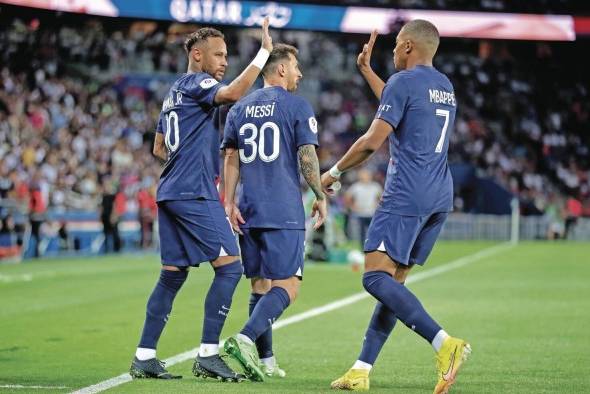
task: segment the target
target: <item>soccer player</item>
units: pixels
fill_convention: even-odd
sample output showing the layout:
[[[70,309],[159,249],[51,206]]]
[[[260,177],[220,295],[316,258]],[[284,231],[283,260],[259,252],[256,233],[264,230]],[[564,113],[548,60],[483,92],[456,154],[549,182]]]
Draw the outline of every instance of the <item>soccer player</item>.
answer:
[[[181,378],[168,372],[156,357],[156,346],[170,314],[174,298],[187,278],[189,267],[198,267],[201,262],[210,261],[215,275],[205,300],[201,345],[192,371],[196,376],[211,377],[226,381],[236,381],[244,378],[229,368],[219,355],[219,336],[230,308],[234,291],[242,273],[238,247],[228,219],[219,200],[216,181],[219,177],[219,153],[218,106],[236,101],[246,93],[254,83],[272,50],[272,40],[268,31],[268,19],[264,20],[262,31],[262,46],[252,63],[235,79],[227,85],[220,83],[227,67],[227,51],[223,34],[214,28],[202,28],[186,37],[185,46],[188,57],[188,71],[174,83],[164,101],[158,124],[153,153],[167,162],[160,178],[157,194],[158,214],[162,268],[159,279],[148,301],[144,329],[130,371],[131,377],[167,379]]]
[[[276,44],[263,70],[264,87],[243,98],[229,111],[224,132],[225,165],[224,170],[226,210],[239,237],[245,274],[251,281],[250,317],[240,333],[225,342],[224,349],[243,366],[246,376],[255,381],[263,381],[265,376],[285,376],[273,357],[272,346],[272,324],[296,298],[303,274],[305,221],[300,184],[300,172],[315,194],[312,216],[318,216],[313,229],[319,228],[325,220],[327,212],[326,199],[321,187],[319,165],[315,149],[318,144],[317,125],[312,108],[306,100],[293,94],[302,76],[297,60],[297,49],[287,44]],[[238,208],[234,198],[239,178],[241,182],[242,192]]]
[[[368,131],[360,137],[330,171],[322,175],[322,185],[328,192],[341,173],[362,163],[388,139],[392,158],[389,163],[382,200],[371,222],[365,242],[365,272],[363,276],[363,287],[378,300],[366,334],[361,354],[350,370],[330,385],[335,389],[365,390],[369,388],[369,371],[398,319],[429,342],[436,351],[438,378],[434,393],[446,393],[454,382],[459,369],[471,350],[469,344],[460,339],[450,337],[425,310],[420,302],[403,284],[410,270],[415,264],[423,265],[431,251],[448,213],[452,210],[453,192],[451,175],[447,161],[447,152],[456,112],[456,103],[453,86],[447,77],[433,67],[432,61],[439,44],[439,33],[434,25],[425,20],[413,20],[404,25],[397,37],[393,57],[395,67],[399,72],[391,76],[386,84],[370,69],[370,55],[377,33],[373,32],[371,39],[359,56],[358,63],[371,88],[380,100],[377,114]]]

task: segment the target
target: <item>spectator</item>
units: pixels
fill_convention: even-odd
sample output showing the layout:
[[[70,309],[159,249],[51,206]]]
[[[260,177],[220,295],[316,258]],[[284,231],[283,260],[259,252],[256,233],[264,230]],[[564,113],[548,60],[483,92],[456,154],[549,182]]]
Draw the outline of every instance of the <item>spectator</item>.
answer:
[[[40,173],[36,173],[33,178],[30,188],[29,213],[29,218],[31,229],[31,240],[34,241],[34,257],[40,257],[41,231],[41,227],[46,218],[47,205],[43,190],[44,189],[42,180]]]
[[[358,180],[350,186],[345,195],[346,202],[352,214],[353,221],[357,223],[357,232],[354,238],[364,245],[365,236],[372,218],[377,207],[383,190],[380,184],[373,180],[373,174],[367,169],[358,170]]]
[[[121,198],[119,197],[120,193],[117,193],[113,181],[107,179],[103,186],[104,190],[103,190],[101,206],[101,214],[100,216],[103,227],[104,239],[104,252],[107,253],[110,251],[119,252],[121,248],[121,239],[119,233],[119,221],[120,217],[118,211],[121,207]],[[118,197],[119,204],[116,203],[117,197]]]
[[[564,238],[567,239],[570,235],[575,227],[579,219],[582,215],[583,209],[581,201],[573,197],[567,198],[566,206],[566,210],[565,229]]]
[[[137,194],[138,205],[139,209],[139,219],[141,230],[141,239],[140,244],[142,248],[146,249],[151,247],[153,242],[154,224],[157,213],[157,208],[155,196],[155,186],[153,185],[141,189]]]

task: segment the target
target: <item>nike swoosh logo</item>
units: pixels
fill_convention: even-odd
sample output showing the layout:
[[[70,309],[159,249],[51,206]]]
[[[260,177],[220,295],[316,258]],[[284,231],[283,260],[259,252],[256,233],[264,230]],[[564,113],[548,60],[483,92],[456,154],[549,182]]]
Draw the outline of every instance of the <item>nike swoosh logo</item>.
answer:
[[[450,364],[448,369],[446,373],[443,374],[442,379],[446,381],[450,380],[452,374],[453,368],[455,362],[456,352],[457,354],[457,349],[456,347],[451,356]]]

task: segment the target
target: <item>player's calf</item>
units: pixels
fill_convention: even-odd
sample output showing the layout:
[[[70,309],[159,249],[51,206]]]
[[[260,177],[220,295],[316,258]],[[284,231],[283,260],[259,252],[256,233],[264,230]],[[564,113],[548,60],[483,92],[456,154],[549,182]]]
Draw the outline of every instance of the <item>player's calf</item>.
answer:
[[[244,368],[244,372],[249,379],[256,381],[263,381],[264,375],[260,367],[260,361],[254,344],[257,338],[270,328],[272,324],[290,304],[291,300],[289,292],[284,287],[274,286],[271,290],[260,299],[256,305],[248,321],[239,334],[227,340],[224,347],[227,353],[238,361]]]
[[[205,310],[201,343],[200,355],[203,357],[214,355],[219,353],[218,349],[219,337],[228,314],[230,310],[234,291],[242,275],[242,266],[240,261],[235,259],[232,263],[214,267],[215,272],[215,276],[205,300]],[[206,348],[206,352],[202,351]]]

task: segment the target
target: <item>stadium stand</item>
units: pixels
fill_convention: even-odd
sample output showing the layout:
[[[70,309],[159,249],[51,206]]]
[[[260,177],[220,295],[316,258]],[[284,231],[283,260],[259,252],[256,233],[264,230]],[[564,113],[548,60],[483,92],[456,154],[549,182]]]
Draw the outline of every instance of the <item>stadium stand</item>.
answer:
[[[174,76],[187,70],[181,42],[188,27],[167,23],[120,21],[113,23],[96,18],[46,15],[28,19],[3,16],[0,31],[0,208],[2,223],[0,230],[0,252],[11,256],[19,250],[28,222],[41,221],[41,233],[55,235],[53,245],[44,245],[44,250],[94,247],[100,251],[103,243],[71,235],[82,229],[102,232],[99,217],[109,190],[114,187],[115,221],[121,223],[124,242],[152,246],[154,196],[161,165],[151,154],[151,146],[162,97]],[[587,132],[590,112],[588,63],[569,43],[500,42],[450,39],[444,41],[435,64],[453,79],[459,101],[459,111],[450,151],[456,187],[455,211],[479,213],[509,213],[511,196],[519,196],[522,214],[528,215],[549,214],[568,228],[579,216],[590,216],[590,138]],[[356,70],[356,56],[365,37],[301,31],[275,31],[276,40],[298,45],[304,76],[300,92],[315,106],[321,132],[320,160],[325,167],[331,165],[371,122],[377,103]],[[238,53],[230,53],[230,79],[256,51],[256,38],[237,28],[222,29]],[[391,58],[392,36],[380,37],[373,67],[383,76],[393,72]],[[383,178],[389,154],[383,149],[370,163],[378,181]],[[440,1],[399,1],[409,7],[442,7]],[[497,6],[504,11],[508,2],[482,1],[482,8]],[[567,2],[552,2],[556,12]],[[344,180],[349,184],[356,180],[353,173]],[[577,51],[588,43],[577,43]]]

